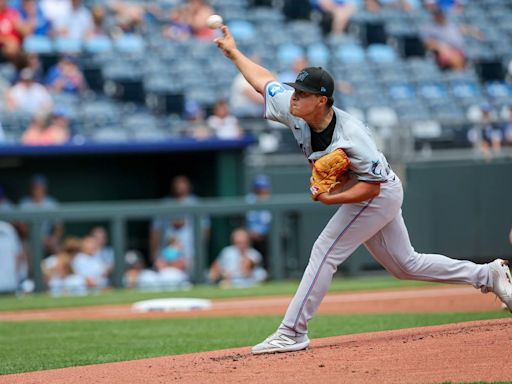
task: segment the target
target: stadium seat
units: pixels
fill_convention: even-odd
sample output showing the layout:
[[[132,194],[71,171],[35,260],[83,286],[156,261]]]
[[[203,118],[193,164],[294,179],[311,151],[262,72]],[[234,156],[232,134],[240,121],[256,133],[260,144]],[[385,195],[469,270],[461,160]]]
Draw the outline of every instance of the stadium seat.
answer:
[[[508,101],[512,100],[512,86],[503,82],[489,82],[485,84],[485,89],[488,96],[492,99],[497,101],[500,100]]]
[[[365,61],[365,54],[363,48],[359,46],[347,44],[348,45],[343,45],[337,48],[336,53],[335,51],[335,56],[340,62],[345,63],[356,64],[361,63]]]
[[[69,38],[63,37],[59,37],[54,40],[55,51],[62,54],[69,53],[73,54],[80,53],[82,48],[82,42],[78,39]]]
[[[418,94],[425,99],[430,100],[436,100],[446,98],[447,94],[446,90],[442,84],[432,82],[432,83],[421,84],[418,88]]]
[[[99,36],[89,39],[84,42],[84,48],[86,52],[94,54],[108,52],[112,51],[113,47],[112,41],[108,37],[104,36]]]
[[[92,135],[92,139],[97,142],[104,143],[119,143],[126,142],[130,140],[129,134],[125,131],[119,127],[105,127],[107,128],[102,128],[95,131]]]
[[[380,106],[375,106],[368,109],[366,114],[368,123],[374,127],[391,127],[395,126],[398,122],[398,117],[396,112],[393,108]]]
[[[416,97],[416,93],[415,88],[412,84],[404,83],[393,84],[389,87],[388,92],[390,97],[395,100],[410,100]]]
[[[130,55],[143,54],[146,47],[145,42],[141,36],[134,34],[125,34],[115,40],[114,41],[114,48],[119,52],[125,53]]]
[[[26,37],[23,41],[23,48],[27,53],[42,54],[51,54],[54,50],[53,43],[51,39],[45,36],[39,36],[33,35],[35,36],[30,36]]]
[[[432,139],[440,137],[442,133],[442,127],[437,121],[433,120],[429,120],[425,121],[417,121],[412,124],[411,129],[413,136],[417,139]]]
[[[290,67],[294,61],[304,56],[305,54],[303,48],[298,45],[289,43],[283,45],[278,48],[277,53],[279,63],[283,69]]]
[[[330,51],[327,46],[322,43],[313,43],[307,47],[307,58],[309,62],[312,66],[321,66],[325,67],[329,63],[330,57]]]
[[[238,41],[243,42],[252,41],[256,38],[255,30],[254,26],[248,21],[244,20],[235,20],[228,22],[228,27],[229,27],[234,38]]]

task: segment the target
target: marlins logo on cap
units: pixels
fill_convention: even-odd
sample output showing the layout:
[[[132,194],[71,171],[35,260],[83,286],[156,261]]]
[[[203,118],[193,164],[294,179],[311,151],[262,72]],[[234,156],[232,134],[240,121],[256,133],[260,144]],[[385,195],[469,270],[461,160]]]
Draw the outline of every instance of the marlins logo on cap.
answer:
[[[302,70],[298,75],[294,83],[284,83],[297,90],[309,93],[318,94],[330,97],[333,95],[334,89],[334,80],[330,74],[321,67],[309,67]]]

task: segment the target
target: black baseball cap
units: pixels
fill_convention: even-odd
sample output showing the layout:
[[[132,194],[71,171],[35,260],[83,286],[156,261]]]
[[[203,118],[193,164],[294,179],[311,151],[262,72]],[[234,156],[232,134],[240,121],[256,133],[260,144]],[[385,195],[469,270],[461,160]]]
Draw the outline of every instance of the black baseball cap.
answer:
[[[330,74],[327,71],[320,67],[309,67],[303,69],[297,76],[295,83],[284,83],[295,89],[305,92],[331,97],[334,91],[334,80]]]

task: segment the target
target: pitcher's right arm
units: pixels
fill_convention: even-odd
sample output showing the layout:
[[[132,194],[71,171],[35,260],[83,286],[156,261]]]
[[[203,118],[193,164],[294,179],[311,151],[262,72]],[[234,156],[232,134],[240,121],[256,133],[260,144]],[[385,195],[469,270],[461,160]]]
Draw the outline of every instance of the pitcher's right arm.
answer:
[[[275,76],[267,69],[252,61],[237,49],[236,43],[227,26],[223,25],[221,29],[223,36],[215,39],[214,41],[217,46],[223,51],[224,55],[230,59],[246,79],[256,91],[263,95],[265,86],[270,81],[276,80]]]

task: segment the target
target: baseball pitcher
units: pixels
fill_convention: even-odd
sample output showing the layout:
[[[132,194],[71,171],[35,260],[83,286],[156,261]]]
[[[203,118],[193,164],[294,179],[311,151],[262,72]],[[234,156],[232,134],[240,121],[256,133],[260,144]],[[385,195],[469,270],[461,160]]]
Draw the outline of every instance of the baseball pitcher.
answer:
[[[253,87],[265,97],[264,117],[287,125],[309,162],[313,164],[313,174],[311,180],[312,197],[324,204],[340,206],[337,211],[327,224],[313,246],[309,262],[299,286],[277,331],[252,349],[253,354],[295,351],[307,348],[309,344],[308,334],[308,322],[312,317],[326,294],[337,267],[351,255],[359,245],[364,244],[375,259],[394,276],[400,279],[407,279],[470,284],[485,293],[494,292],[508,308],[512,311],[512,286],[510,272],[506,261],[498,259],[488,264],[476,264],[472,262],[452,259],[441,255],[417,253],[411,245],[401,212],[403,190],[401,182],[389,166],[385,157],[377,148],[370,131],[363,123],[347,113],[333,106],[334,79],[322,68],[306,68],[300,72],[294,83],[285,83],[294,89],[290,90],[279,83],[271,72],[250,60],[238,50],[234,39],[226,26],[221,26],[223,35],[215,40],[216,44],[233,63]],[[324,156],[337,156],[326,160]]]

